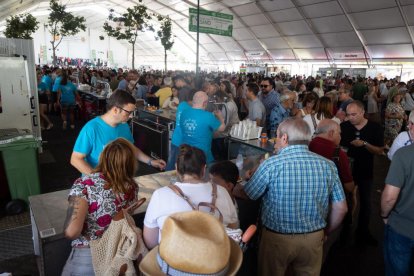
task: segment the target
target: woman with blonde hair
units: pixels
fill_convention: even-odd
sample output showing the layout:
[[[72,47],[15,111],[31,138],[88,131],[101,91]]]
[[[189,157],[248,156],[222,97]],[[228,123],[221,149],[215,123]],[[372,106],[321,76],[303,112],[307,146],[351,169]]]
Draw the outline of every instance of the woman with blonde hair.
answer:
[[[138,191],[138,187],[133,178],[137,169],[137,164],[132,143],[123,138],[119,138],[105,146],[100,156],[98,165],[91,174],[83,176],[75,181],[69,193],[69,204],[64,229],[65,236],[72,240],[72,250],[61,275],[65,276],[75,275],[94,275],[91,253],[89,245],[89,240],[99,239],[104,233],[110,225],[113,216],[124,208],[131,206],[136,202]]]

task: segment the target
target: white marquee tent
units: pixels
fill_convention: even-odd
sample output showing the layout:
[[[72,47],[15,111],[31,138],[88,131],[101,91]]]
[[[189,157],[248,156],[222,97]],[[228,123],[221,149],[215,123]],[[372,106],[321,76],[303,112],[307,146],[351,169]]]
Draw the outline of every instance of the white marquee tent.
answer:
[[[330,65],[343,62],[350,63],[358,62],[367,66],[386,62],[409,63],[414,61],[414,0],[283,0],[263,1],[241,0],[200,0],[201,8],[233,15],[233,37],[204,34],[200,34],[200,66],[218,66],[226,64],[273,63],[322,63]],[[140,2],[134,0],[61,0],[74,14],[84,16],[87,21],[88,31],[71,38],[66,38],[66,43],[62,43],[59,55],[76,57],[89,58],[91,50],[95,49],[99,53],[107,56],[108,51],[112,51],[115,60],[120,64],[130,62],[131,50],[127,43],[115,41],[106,37],[104,41],[99,41],[98,36],[103,34],[102,26],[108,15],[108,10],[112,8],[119,13]],[[196,52],[196,33],[188,31],[189,8],[197,7],[197,0],[144,0],[143,2],[152,12],[163,15],[168,15],[173,21],[173,32],[176,37],[174,46],[169,56],[169,63],[189,64],[194,65]],[[47,21],[49,1],[39,0],[2,0],[0,4],[0,31],[4,30],[5,19],[10,15],[28,12],[37,17],[43,24]],[[163,64],[164,53],[160,42],[156,41],[152,32],[140,34],[136,49],[137,64]],[[34,37],[36,50],[45,44],[50,48],[47,31],[41,26]]]

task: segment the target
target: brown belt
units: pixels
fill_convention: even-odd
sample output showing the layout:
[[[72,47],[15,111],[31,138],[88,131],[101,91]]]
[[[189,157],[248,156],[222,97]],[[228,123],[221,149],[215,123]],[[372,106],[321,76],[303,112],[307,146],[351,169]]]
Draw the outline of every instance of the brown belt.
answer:
[[[294,235],[309,234],[318,232],[323,230],[323,227],[322,229],[318,229],[313,231],[297,233],[284,233],[276,231],[273,230],[265,226],[265,229],[270,232],[272,233],[284,235]]]

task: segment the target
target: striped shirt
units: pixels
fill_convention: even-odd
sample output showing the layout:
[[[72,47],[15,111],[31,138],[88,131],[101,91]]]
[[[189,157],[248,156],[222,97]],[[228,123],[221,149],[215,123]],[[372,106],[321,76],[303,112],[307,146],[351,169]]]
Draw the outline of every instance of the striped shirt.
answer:
[[[309,151],[307,145],[293,145],[282,149],[279,154],[268,159],[261,164],[248,183],[244,187],[245,191],[250,198],[255,200],[262,196],[262,221],[264,226],[274,231],[282,233],[303,233],[312,232],[326,227],[326,222],[329,209],[329,203],[341,201],[345,199],[344,192],[334,163],[316,154]]]

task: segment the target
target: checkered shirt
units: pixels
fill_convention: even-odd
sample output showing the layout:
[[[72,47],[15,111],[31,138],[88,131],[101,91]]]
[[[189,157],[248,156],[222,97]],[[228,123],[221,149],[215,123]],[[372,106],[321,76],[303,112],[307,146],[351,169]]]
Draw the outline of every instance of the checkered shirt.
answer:
[[[249,197],[255,200],[262,196],[262,221],[264,226],[274,231],[282,233],[305,233],[315,231],[326,227],[326,223],[329,207],[329,203],[341,201],[345,199],[344,192],[337,171],[335,164],[331,161],[309,151],[307,145],[293,145],[282,149],[279,154],[270,158],[262,163],[249,181],[245,186],[245,191]]]

